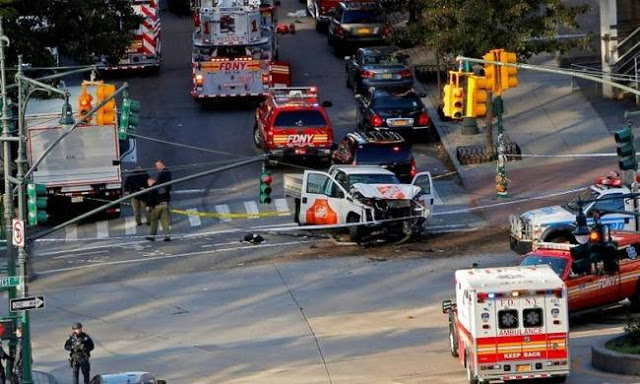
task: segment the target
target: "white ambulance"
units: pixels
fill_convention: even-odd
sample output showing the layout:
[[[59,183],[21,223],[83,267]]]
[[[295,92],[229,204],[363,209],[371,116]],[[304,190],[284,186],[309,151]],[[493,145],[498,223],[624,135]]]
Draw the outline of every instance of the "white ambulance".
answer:
[[[459,358],[466,370],[468,382],[472,384],[480,382],[503,382],[511,380],[536,379],[547,378],[563,383],[569,374],[570,367],[568,337],[569,333],[567,291],[563,281],[548,265],[536,266],[459,270],[455,272],[455,304],[450,300],[443,301],[443,313],[449,316],[449,338],[451,355]]]

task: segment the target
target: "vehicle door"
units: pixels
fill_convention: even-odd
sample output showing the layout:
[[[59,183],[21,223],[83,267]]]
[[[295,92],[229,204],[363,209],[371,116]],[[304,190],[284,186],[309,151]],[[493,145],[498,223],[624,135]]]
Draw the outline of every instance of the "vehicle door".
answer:
[[[625,230],[634,226],[634,216],[628,214],[609,212],[614,211],[621,212],[625,211],[625,199],[623,193],[620,192],[601,195],[599,200],[598,200],[585,210],[588,220],[588,225],[593,225],[594,219],[594,212],[600,212],[599,222],[609,226],[611,230]]]
[[[587,266],[588,271],[579,271],[575,268],[577,264],[572,262],[572,267],[565,281],[568,288],[568,293],[569,311],[574,312],[614,303],[620,300],[620,281],[618,273],[612,275],[606,274],[597,274],[593,264]]]
[[[430,207],[434,205],[435,199],[435,191],[433,187],[433,182],[431,177],[430,172],[420,172],[415,175],[411,183],[413,185],[420,187],[421,190],[419,195],[419,199],[422,204],[426,207]]]
[[[299,217],[300,224],[312,225],[317,224],[338,224],[346,222],[343,206],[347,194],[345,189],[334,179],[327,173],[319,171],[306,170],[303,175]]]

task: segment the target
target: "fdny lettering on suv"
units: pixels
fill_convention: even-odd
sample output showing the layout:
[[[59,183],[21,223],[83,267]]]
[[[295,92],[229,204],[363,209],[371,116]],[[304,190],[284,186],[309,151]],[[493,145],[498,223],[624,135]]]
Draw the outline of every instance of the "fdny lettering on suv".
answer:
[[[315,135],[313,134],[292,134],[287,137],[287,144],[289,145],[302,146],[307,145],[313,143],[313,140]]]

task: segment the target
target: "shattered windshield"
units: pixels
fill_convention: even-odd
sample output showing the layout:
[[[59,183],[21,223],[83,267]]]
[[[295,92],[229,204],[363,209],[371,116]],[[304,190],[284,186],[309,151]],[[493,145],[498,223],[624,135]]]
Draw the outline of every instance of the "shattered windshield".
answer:
[[[578,202],[583,201],[583,210],[587,204],[593,202],[599,196],[598,192],[590,188],[586,189],[581,191],[576,194],[570,201],[570,202],[565,205],[564,204],[564,208],[573,212],[577,212],[578,208]]]

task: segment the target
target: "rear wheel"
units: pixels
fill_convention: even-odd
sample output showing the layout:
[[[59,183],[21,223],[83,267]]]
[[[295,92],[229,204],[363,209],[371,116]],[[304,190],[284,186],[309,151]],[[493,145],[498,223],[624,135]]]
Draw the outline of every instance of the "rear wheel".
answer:
[[[469,355],[468,353],[465,353],[465,365],[467,377],[467,380],[469,384],[478,384],[478,380],[471,366]]]
[[[254,126],[253,131],[253,135],[254,143],[257,148],[262,148],[261,138],[257,123],[255,123]]]
[[[358,243],[362,238],[362,231],[359,226],[358,226],[353,225],[348,228],[351,241]],[[347,223],[358,223],[360,220],[359,216],[354,214],[352,214],[347,217]]]
[[[557,377],[553,377],[547,382],[552,383],[563,383],[567,380],[567,376],[555,376]]]
[[[450,352],[453,357],[458,357],[459,353],[458,352],[458,343],[457,336],[454,324],[450,322],[449,325],[449,336]]]

